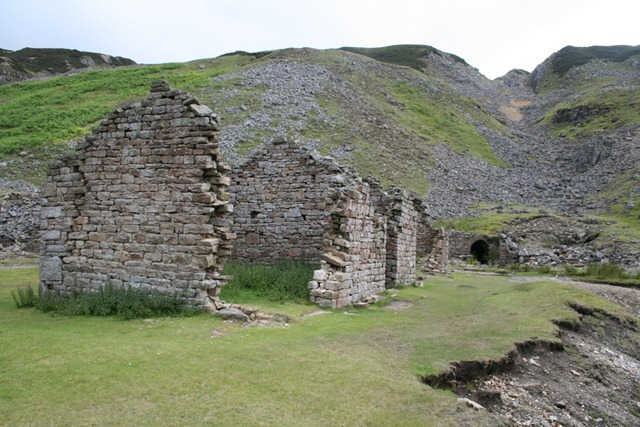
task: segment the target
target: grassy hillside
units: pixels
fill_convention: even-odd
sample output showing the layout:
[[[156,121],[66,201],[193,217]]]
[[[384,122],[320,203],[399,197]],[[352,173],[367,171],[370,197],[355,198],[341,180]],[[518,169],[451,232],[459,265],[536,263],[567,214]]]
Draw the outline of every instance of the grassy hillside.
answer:
[[[588,62],[596,59],[609,62],[618,63],[626,61],[633,56],[640,55],[640,46],[599,46],[581,47],[567,46],[556,53],[552,60],[552,70],[555,75],[562,77],[571,69],[588,63]]]
[[[573,140],[591,136],[597,132],[610,130],[640,123],[640,81],[638,77],[637,64],[640,59],[640,46],[621,46],[577,48],[569,46],[556,53],[544,64],[539,67],[544,78],[539,84],[541,93],[551,94],[555,92],[565,92],[562,97],[551,97],[552,101],[545,115],[540,121],[547,124],[552,130],[554,136],[563,136]]]
[[[640,107],[640,90],[636,88],[614,88],[600,87],[583,91],[579,97],[569,101],[559,103],[545,115],[541,121],[548,124],[552,129],[552,133],[555,137],[561,136],[573,140],[588,137],[604,130],[610,130],[640,123],[638,111]],[[563,119],[563,117],[575,117],[574,120]]]
[[[470,120],[506,132],[497,121],[478,104],[434,78],[412,70],[391,68],[365,57],[354,62],[354,57],[340,51],[322,51],[287,50],[252,54],[242,52],[189,63],[126,67],[110,70],[88,72],[68,77],[0,86],[0,160],[14,159],[13,166],[0,172],[38,183],[42,181],[43,167],[30,168],[23,157],[11,157],[25,151],[42,165],[54,154],[64,149],[66,141],[83,136],[105,116],[123,102],[143,98],[148,92],[151,81],[164,78],[176,88],[191,92],[221,116],[224,126],[242,126],[242,132],[233,141],[239,154],[246,154],[261,143],[267,142],[284,129],[291,138],[317,141],[317,148],[325,154],[340,146],[351,147],[352,155],[342,160],[355,166],[362,176],[373,175],[387,185],[400,185],[424,195],[428,186],[426,175],[429,165],[430,147],[437,142],[445,142],[458,152],[501,166],[505,163],[495,156],[486,140],[479,134]],[[312,94],[319,108],[298,117],[289,112],[294,104],[271,104],[263,99],[267,91],[287,91],[287,74],[268,77],[260,84],[247,84],[244,72],[282,63],[318,65],[326,68],[335,84],[327,84]],[[258,112],[269,118],[269,123],[248,124]]]
[[[151,81],[159,79],[166,79],[178,89],[196,90],[210,83],[212,78],[225,72],[224,68],[199,70],[195,63],[123,68],[112,70],[86,72],[69,77],[61,77],[38,81],[0,86],[0,155],[6,155],[24,151],[39,149],[46,145],[57,144],[86,134],[92,126],[125,101],[142,98],[148,93]]]
[[[424,45],[395,45],[386,47],[374,48],[342,47],[342,50],[367,56],[376,60],[383,62],[410,67],[420,71],[424,69],[424,57],[434,54],[441,55],[440,51],[433,47]],[[455,55],[450,55],[457,61],[466,64],[465,60]]]

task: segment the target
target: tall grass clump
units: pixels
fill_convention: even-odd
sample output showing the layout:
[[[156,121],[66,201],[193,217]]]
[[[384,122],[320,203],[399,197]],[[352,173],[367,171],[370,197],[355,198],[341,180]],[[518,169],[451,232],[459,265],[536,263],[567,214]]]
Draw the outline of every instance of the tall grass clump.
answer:
[[[17,308],[23,308],[34,307],[38,300],[38,294],[37,296],[33,289],[30,285],[22,288],[18,288],[16,292],[12,291],[11,294],[14,302]]]
[[[628,272],[618,265],[611,263],[603,264],[597,263],[593,263],[588,265],[584,273],[587,277],[594,277],[600,279],[628,279],[632,278],[629,272]]]
[[[175,294],[171,295],[155,291],[148,291],[127,287],[116,287],[111,284],[107,284],[96,292],[61,294],[53,292],[48,292],[36,294],[30,286],[18,289],[16,293],[11,292],[17,308],[34,307],[44,312],[65,315],[110,316],[116,316],[126,319],[142,318],[181,314],[190,314],[194,311],[184,305],[184,300]]]
[[[234,276],[223,289],[224,298],[232,298],[244,291],[252,292],[258,296],[265,297],[273,301],[307,301],[309,297],[308,282],[312,279],[315,266],[297,260],[281,260],[272,266],[240,263],[236,262],[226,262],[223,273]]]
[[[570,275],[570,276],[579,274],[579,272],[577,268],[570,264],[566,264],[563,266],[564,274],[566,275]]]

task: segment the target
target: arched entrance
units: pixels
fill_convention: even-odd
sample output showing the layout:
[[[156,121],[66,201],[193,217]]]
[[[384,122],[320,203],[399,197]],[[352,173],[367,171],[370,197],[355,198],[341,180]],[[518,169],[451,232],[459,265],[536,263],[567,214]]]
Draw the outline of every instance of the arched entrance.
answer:
[[[478,240],[472,244],[470,249],[470,253],[475,260],[481,264],[487,264],[489,260],[489,246],[487,242],[483,240]]]

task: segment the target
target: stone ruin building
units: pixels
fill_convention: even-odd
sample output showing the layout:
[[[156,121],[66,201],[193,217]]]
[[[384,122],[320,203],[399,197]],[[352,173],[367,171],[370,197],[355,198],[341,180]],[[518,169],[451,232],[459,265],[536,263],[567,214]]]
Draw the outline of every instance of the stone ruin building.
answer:
[[[217,121],[211,110],[186,93],[173,90],[165,82],[155,82],[147,99],[116,109],[78,148],[79,154],[68,157],[50,167],[48,178],[43,190],[43,206],[41,212],[41,289],[61,292],[84,292],[101,288],[107,283],[181,294],[190,304],[201,306],[217,296],[226,279],[220,273],[224,259],[230,254],[233,235],[230,231],[227,215],[231,210],[225,190],[229,183],[228,169],[222,162],[216,139]]]
[[[400,188],[383,191],[375,180],[358,178],[353,170],[289,141],[277,141],[258,150],[246,163],[232,171],[223,163],[216,138],[217,119],[210,109],[185,92],[173,90],[165,82],[155,82],[147,99],[115,110],[78,148],[79,154],[70,156],[51,166],[43,194],[41,217],[41,288],[49,292],[85,292],[99,289],[107,283],[178,294],[193,305],[203,307],[215,303],[227,278],[220,273],[227,256],[241,262],[272,264],[281,259],[298,259],[320,266],[309,282],[311,300],[322,306],[337,307],[374,300],[376,294],[391,286],[416,282],[416,254],[423,256],[424,266],[440,272],[446,269],[447,234],[429,227],[423,203]]]
[[[278,140],[260,149],[245,163],[232,171],[232,182],[229,189],[234,207],[233,224],[237,239],[234,243],[232,258],[237,261],[270,264],[284,258],[294,258],[322,266],[309,283],[311,299],[322,306],[339,307],[373,299],[374,295],[391,286],[409,284],[416,281],[416,257],[419,240],[421,252],[432,260],[434,270],[444,270],[443,241],[428,225],[422,204],[417,198],[398,188],[383,192],[376,180],[358,178],[351,167],[346,167],[286,140]]]

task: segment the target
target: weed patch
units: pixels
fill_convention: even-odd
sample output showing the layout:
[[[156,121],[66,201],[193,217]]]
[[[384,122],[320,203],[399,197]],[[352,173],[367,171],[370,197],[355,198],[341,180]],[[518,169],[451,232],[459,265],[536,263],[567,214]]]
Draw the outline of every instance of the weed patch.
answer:
[[[237,297],[244,291],[248,291],[272,301],[296,301],[300,302],[308,301],[309,292],[307,284],[312,277],[316,267],[299,261],[281,260],[272,266],[226,262],[224,269],[225,274],[232,275],[233,279],[223,289],[222,297],[232,300]]]
[[[59,294],[54,292],[36,293],[30,285],[19,289],[11,294],[17,308],[35,307],[43,312],[65,315],[116,316],[127,319],[154,317],[166,315],[190,314],[195,311],[185,306],[183,300],[177,295],[170,295],[158,292],[143,291],[129,287],[121,288],[108,284],[96,292],[86,293]]]
[[[589,277],[593,277],[599,279],[640,279],[640,272],[634,275],[625,270],[617,264],[612,263],[604,264],[597,263],[593,263],[588,265],[586,269],[582,275]]]

